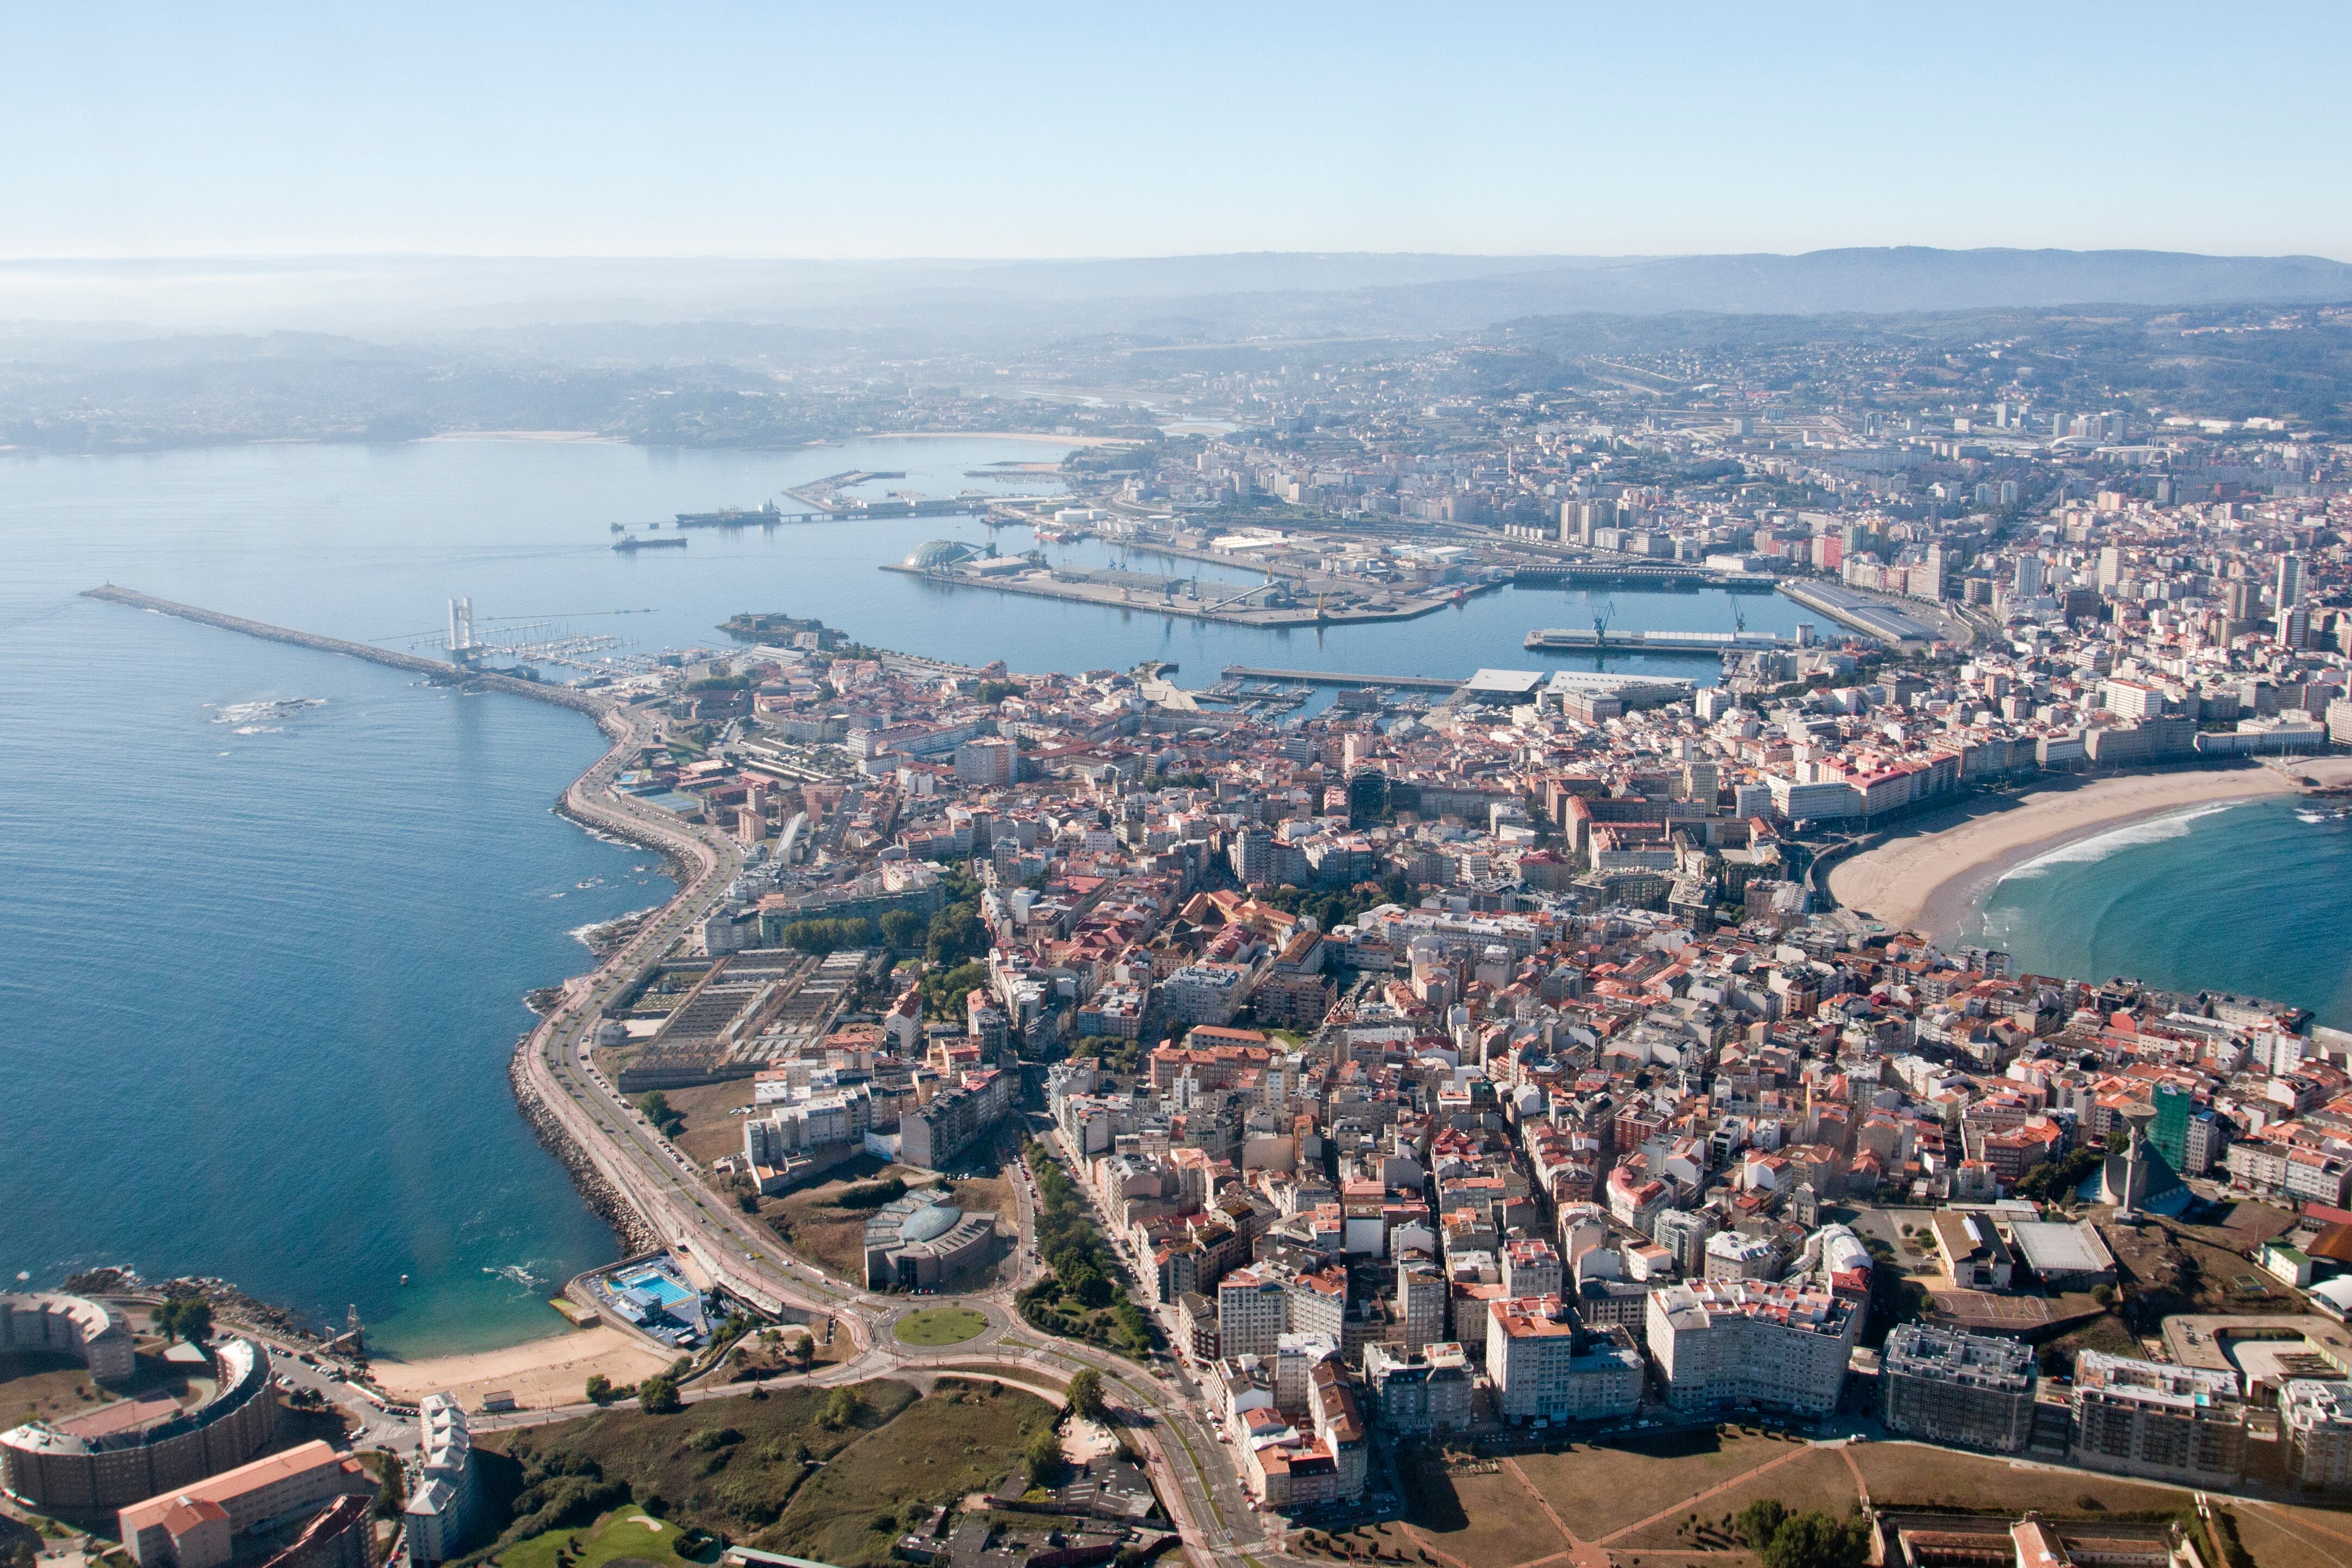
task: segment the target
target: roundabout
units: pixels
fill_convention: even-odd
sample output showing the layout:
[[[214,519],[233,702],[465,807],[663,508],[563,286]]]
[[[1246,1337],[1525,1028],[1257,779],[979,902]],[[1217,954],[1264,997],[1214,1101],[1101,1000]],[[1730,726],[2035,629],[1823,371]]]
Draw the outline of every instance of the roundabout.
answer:
[[[900,1316],[893,1324],[894,1336],[902,1343],[923,1347],[941,1347],[962,1343],[977,1338],[991,1327],[991,1319],[983,1312],[969,1306],[942,1306],[918,1310]]]

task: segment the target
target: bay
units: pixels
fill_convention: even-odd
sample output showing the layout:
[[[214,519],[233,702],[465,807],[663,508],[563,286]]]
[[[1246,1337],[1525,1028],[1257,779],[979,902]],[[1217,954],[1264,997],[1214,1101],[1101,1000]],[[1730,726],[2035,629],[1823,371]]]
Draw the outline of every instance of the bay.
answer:
[[[1029,548],[1025,530],[990,531],[971,517],[697,531],[687,549],[614,554],[609,526],[762,502],[788,486],[849,469],[906,471],[861,490],[1051,492],[1052,475],[972,481],[969,470],[1059,457],[1052,444],[953,436],[761,453],[687,452],[575,442],[440,441],[393,445],[261,445],[106,457],[0,457],[0,1277],[44,1286],[96,1263],[216,1276],[328,1322],[356,1307],[377,1343],[406,1355],[493,1347],[557,1328],[544,1300],[568,1275],[610,1259],[614,1243],[516,1114],[504,1069],[529,1017],[520,995],[586,967],[574,928],[660,901],[670,890],[642,852],[594,841],[548,810],[601,740],[580,716],[515,698],[454,695],[383,669],[79,598],[102,581],[274,622],[406,650],[439,636],[459,595],[488,630],[541,621],[625,640],[635,652],[725,643],[716,622],[742,609],[818,616],[867,643],[974,664],[1001,656],[1015,669],[1125,668],[1148,656],[1179,661],[1185,685],[1208,685],[1225,663],[1442,675],[1593,663],[1525,653],[1530,627],[1589,624],[1594,601],[1580,593],[1507,589],[1411,622],[1272,632],[946,588],[876,570],[933,537]],[[1618,628],[1729,630],[1732,599],[1716,592],[1604,595]],[[1779,597],[1741,596],[1750,627],[1788,632],[1806,614]],[[1609,666],[1712,679],[1712,659],[1612,655]],[[1123,552],[1087,541],[1052,549],[1055,559],[1104,565]],[[240,719],[233,706],[289,699],[322,705]],[[1202,567],[1203,580],[1251,581],[1245,570]],[[1191,567],[1135,555],[1136,569],[1186,574]]]
[[[2327,820],[2292,797],[2266,797],[2241,803],[2192,809],[2087,837],[2026,862],[1990,884],[1963,927],[1959,939],[2009,951],[2018,971],[2099,982],[2123,976],[2168,989],[2234,991],[2306,1006],[2323,1025],[2352,1030],[2352,925],[2345,917],[2352,875],[2352,822]]]

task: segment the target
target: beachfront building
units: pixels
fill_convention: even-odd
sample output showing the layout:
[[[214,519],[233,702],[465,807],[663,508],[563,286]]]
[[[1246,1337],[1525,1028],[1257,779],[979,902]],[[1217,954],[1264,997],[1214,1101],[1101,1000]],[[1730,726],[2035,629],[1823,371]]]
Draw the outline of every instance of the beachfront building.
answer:
[[[316,1511],[342,1495],[374,1497],[378,1485],[355,1458],[337,1454],[325,1441],[314,1440],[122,1508],[119,1514],[120,1539],[138,1568],[219,1568],[232,1560],[236,1539]]]
[[[0,1488],[34,1505],[54,1512],[88,1513],[117,1509],[170,1490],[189,1486],[242,1463],[265,1449],[275,1436],[278,1406],[271,1395],[268,1354],[256,1341],[230,1337],[208,1349],[214,1388],[209,1396],[187,1407],[167,1395],[152,1393],[94,1406],[79,1415],[56,1421],[34,1420],[0,1434]]]
[[[463,1410],[454,1396],[445,1392],[429,1395],[419,1402],[419,1472],[404,1511],[404,1542],[407,1568],[425,1568],[462,1554],[478,1513],[475,1470],[469,1433]]]

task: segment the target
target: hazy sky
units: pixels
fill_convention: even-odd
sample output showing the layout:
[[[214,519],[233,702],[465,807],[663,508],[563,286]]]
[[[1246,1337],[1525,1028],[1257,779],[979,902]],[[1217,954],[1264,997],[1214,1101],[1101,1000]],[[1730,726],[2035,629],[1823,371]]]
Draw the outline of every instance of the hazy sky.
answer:
[[[1284,249],[1608,254],[1805,249],[1844,245],[2143,246],[2235,254],[2306,252],[2352,260],[2352,101],[2336,78],[2352,39],[2347,5],[76,5],[10,0],[0,113],[0,256],[379,252],[568,255],[1071,256]]]

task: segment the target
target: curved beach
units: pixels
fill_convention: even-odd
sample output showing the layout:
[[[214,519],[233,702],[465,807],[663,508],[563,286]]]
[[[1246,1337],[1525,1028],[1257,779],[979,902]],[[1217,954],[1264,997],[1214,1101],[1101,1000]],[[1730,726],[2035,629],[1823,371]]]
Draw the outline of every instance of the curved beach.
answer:
[[[1829,873],[1828,886],[1840,904],[1878,919],[1890,927],[1915,930],[1937,940],[1949,940],[1976,903],[2009,870],[2069,841],[2180,810],[2275,794],[2298,792],[2305,777],[2327,785],[2352,782],[2352,758],[2291,758],[2285,768],[2261,765],[2050,782],[2016,794],[1984,797],[1911,821],[1879,843],[1840,862]]]

